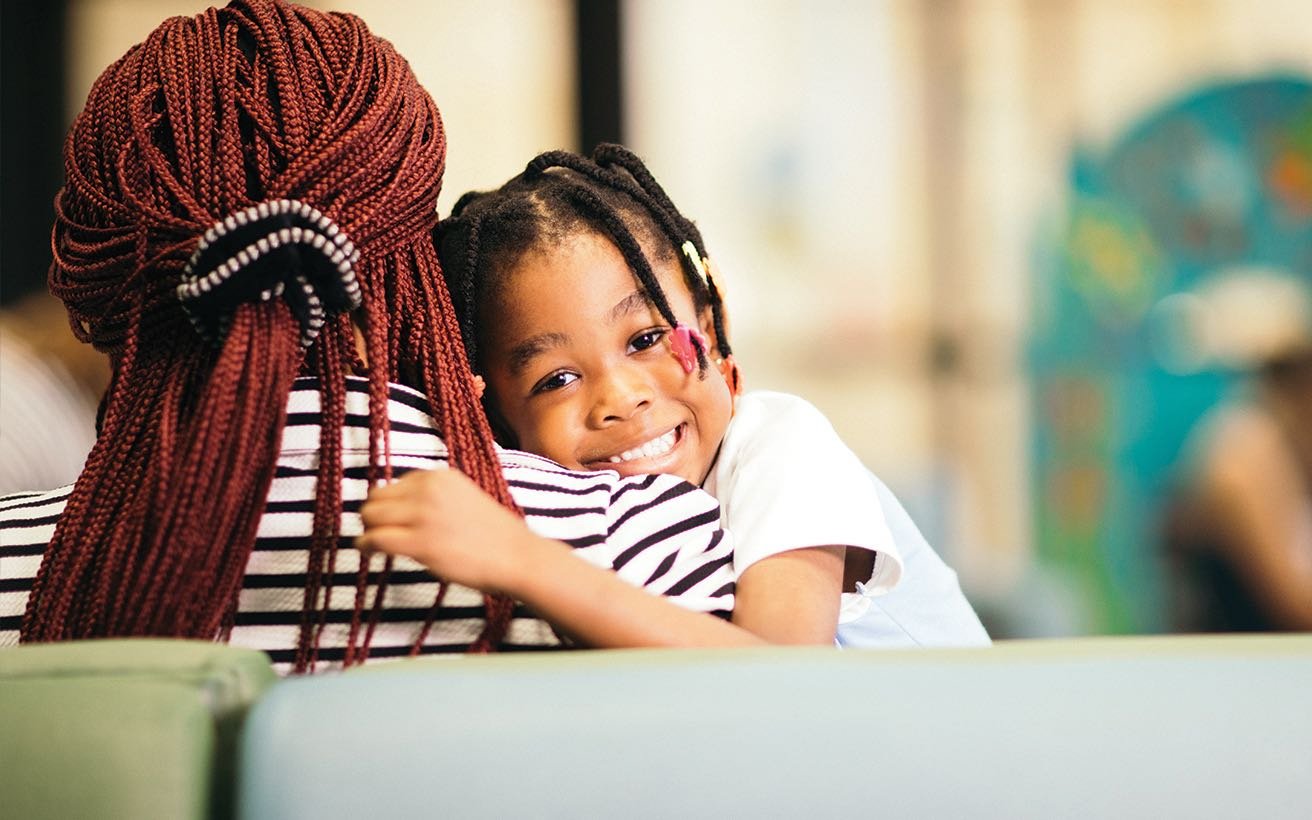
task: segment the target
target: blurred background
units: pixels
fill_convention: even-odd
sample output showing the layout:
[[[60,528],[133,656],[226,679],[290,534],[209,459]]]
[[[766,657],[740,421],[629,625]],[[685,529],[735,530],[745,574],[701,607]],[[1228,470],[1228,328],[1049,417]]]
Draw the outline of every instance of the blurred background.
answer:
[[[814,401],[858,454],[901,496],[997,638],[1180,630],[1312,628],[1312,87],[1312,3],[1292,0],[317,0],[307,5],[356,12],[407,56],[442,110],[448,133],[448,169],[439,212],[466,190],[498,186],[540,150],[621,140],[642,155],[684,213],[697,221],[726,280],[735,344],[749,388],[787,389]],[[3,4],[3,258],[0,263],[0,457],[15,475],[38,434],[29,432],[37,390],[63,394],[61,412],[92,414],[104,369],[76,353],[59,312],[41,299],[63,135],[97,74],[167,15],[193,13],[211,4],[186,0],[66,0]],[[76,442],[63,435],[51,454],[0,492],[71,481],[91,432]]]

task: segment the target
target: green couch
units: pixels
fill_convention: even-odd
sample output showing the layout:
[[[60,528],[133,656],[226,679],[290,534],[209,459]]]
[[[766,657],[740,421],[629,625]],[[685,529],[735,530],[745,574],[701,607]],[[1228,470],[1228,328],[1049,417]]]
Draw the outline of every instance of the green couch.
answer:
[[[232,815],[234,749],[246,710],[276,678],[264,653],[201,642],[153,640],[106,640],[23,646],[0,650],[0,818],[70,820],[74,818],[174,819],[224,817]]]
[[[677,818],[1036,817],[1307,817],[1312,810],[1312,636],[1293,637],[1132,638],[1013,642],[971,650],[838,651],[806,648],[724,651],[620,651],[409,661],[331,677],[285,681],[272,689],[253,709],[243,738],[240,810],[248,820],[340,817],[672,817]]]
[[[261,654],[198,642],[103,641],[0,650],[0,818],[178,818],[238,816],[243,818],[470,817],[1138,817],[1305,817],[1312,806],[1312,635],[1290,636],[1121,638],[1003,642],[989,649],[866,651],[786,648],[728,651],[605,651],[423,659],[384,663],[341,674],[277,681]]]

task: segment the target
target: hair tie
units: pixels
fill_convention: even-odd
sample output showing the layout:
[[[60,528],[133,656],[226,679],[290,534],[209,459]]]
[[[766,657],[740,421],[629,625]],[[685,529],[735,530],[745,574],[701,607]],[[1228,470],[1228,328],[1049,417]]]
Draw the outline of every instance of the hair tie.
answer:
[[[361,291],[353,269],[360,255],[341,228],[318,210],[297,200],[281,199],[263,202],[224,218],[205,232],[184,270],[176,292],[194,327],[204,339],[221,344],[238,305],[281,297],[301,324],[301,345],[309,347],[318,336],[328,316],[354,309],[361,304]]]

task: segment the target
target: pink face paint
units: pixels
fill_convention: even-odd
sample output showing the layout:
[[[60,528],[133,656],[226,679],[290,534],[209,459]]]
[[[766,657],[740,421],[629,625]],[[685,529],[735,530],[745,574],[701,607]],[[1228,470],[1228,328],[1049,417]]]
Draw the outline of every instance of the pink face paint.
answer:
[[[692,373],[698,364],[698,353],[707,350],[708,344],[706,338],[699,330],[678,323],[670,335],[670,344],[672,352],[686,373]]]

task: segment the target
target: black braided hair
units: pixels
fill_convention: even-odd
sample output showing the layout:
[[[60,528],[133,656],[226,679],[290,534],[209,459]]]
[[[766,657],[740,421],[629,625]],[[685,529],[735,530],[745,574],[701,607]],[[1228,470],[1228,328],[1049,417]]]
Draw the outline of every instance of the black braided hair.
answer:
[[[709,271],[682,250],[691,241],[700,260],[707,256],[703,239],[693,222],[682,215],[639,158],[621,145],[602,143],[588,157],[562,150],[544,152],[529,162],[523,172],[495,191],[465,193],[438,227],[439,256],[455,305],[467,353],[474,368],[479,369],[480,313],[505,276],[527,251],[558,244],[584,228],[603,234],[613,242],[658,312],[673,327],[679,323],[643,249],[643,241],[666,259],[672,256],[678,260],[698,312],[711,308],[716,347],[722,357],[731,353],[724,326],[722,297]],[[702,377],[708,367],[706,351],[697,350]]]

